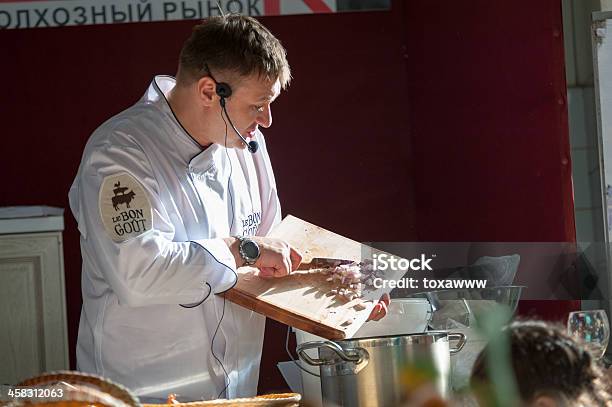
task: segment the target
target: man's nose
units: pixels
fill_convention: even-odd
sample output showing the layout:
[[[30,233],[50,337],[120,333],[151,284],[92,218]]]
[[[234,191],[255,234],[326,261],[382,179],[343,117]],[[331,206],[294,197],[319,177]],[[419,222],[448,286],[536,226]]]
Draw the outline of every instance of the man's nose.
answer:
[[[261,126],[265,128],[267,128],[271,126],[272,122],[272,118],[271,109],[270,105],[266,105],[268,106],[265,106],[263,111],[258,115],[257,119],[257,123]]]

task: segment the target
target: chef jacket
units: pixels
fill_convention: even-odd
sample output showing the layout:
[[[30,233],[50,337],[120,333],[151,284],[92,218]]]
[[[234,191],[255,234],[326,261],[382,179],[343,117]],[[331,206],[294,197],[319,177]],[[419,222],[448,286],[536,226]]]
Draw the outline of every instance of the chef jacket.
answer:
[[[203,149],[183,128],[173,113],[165,97],[175,84],[174,77],[157,76],[136,104],[102,124],[88,140],[78,172],[69,193],[70,205],[78,224],[82,256],[82,285],[83,303],[77,345],[78,370],[101,375],[126,386],[138,395],[165,398],[170,392],[191,400],[252,396],[256,393],[265,321],[265,317],[228,302],[218,295],[233,287],[237,279],[235,260],[222,238],[234,235],[265,235],[280,219],[280,208],[273,174],[263,134],[256,132],[259,150],[256,154],[215,144]]]

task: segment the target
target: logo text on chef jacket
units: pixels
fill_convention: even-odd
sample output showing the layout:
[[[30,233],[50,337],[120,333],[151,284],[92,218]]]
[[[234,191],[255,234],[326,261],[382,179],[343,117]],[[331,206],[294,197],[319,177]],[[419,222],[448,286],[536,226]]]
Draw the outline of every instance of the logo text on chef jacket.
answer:
[[[130,209],[125,211],[120,212],[117,216],[112,217],[112,221],[114,225],[115,232],[118,236],[122,236],[125,234],[137,233],[145,231],[146,225],[146,219],[144,215],[144,211],[142,209],[138,209],[134,210]]]
[[[111,238],[118,243],[140,235],[152,229],[152,207],[149,198],[142,185],[137,179],[127,172],[123,172],[104,177],[99,194],[99,209],[105,229]]]
[[[261,210],[248,215],[246,218],[242,219],[242,236],[252,236],[256,234],[258,228],[261,221]]]
[[[383,253],[384,254],[373,254],[373,266],[374,270],[383,271],[407,271],[412,270],[416,271],[429,270],[433,270],[429,263],[433,260],[433,257],[428,257],[422,253],[420,257],[409,259],[401,258],[391,255]]]

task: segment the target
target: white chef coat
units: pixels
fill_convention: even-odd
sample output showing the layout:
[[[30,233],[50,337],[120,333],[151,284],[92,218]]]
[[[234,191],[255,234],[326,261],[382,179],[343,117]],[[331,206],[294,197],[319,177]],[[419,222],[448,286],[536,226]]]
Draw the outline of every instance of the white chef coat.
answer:
[[[86,145],[81,164],[69,194],[70,204],[81,234],[83,303],[77,347],[78,370],[102,375],[126,386],[138,395],[165,397],[171,392],[190,400],[252,396],[256,394],[265,318],[214,295],[230,289],[236,282],[235,260],[221,238],[233,235],[265,235],[281,218],[275,182],[263,134],[255,134],[260,148],[255,154],[214,144],[202,150],[178,122],[165,97],[175,84],[174,77],[156,76],[140,101],[133,106],[104,123],[92,135]],[[221,322],[211,350],[211,343],[221,317]]]

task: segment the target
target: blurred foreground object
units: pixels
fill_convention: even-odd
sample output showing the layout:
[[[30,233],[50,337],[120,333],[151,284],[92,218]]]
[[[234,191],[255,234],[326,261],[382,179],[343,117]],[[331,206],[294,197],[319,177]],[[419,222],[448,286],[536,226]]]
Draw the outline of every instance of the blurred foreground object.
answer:
[[[487,323],[486,318],[495,315],[497,331],[510,321],[517,308],[524,286],[496,286],[478,289],[452,289],[431,291],[423,293],[413,294],[414,297],[425,297],[430,301],[433,315],[429,323],[430,329],[463,333],[467,338],[467,343],[462,351],[451,356],[451,385],[454,390],[461,390],[467,387],[474,362],[477,356],[486,345],[488,341],[488,336],[483,334],[477,325],[482,322]]]
[[[296,393],[282,393],[278,394],[272,394],[253,397],[249,398],[229,399],[223,399],[197,402],[179,403],[174,402],[170,404],[143,404],[143,407],[169,407],[173,406],[186,407],[209,407],[228,406],[251,407],[296,407],[300,405],[301,395]]]
[[[71,371],[60,371],[48,373],[25,380],[15,386],[16,388],[35,389],[44,389],[33,393],[32,397],[13,397],[7,406],[23,406],[27,405],[65,407],[95,406],[124,407],[141,407],[137,397],[124,387],[111,381],[95,375]],[[44,395],[49,397],[39,397]]]
[[[564,327],[541,321],[516,321],[504,328],[497,347],[493,347],[494,339],[478,357],[474,366],[471,381],[472,386],[482,406],[548,405],[553,406],[611,406],[610,386],[599,365],[587,349],[567,334]]]

